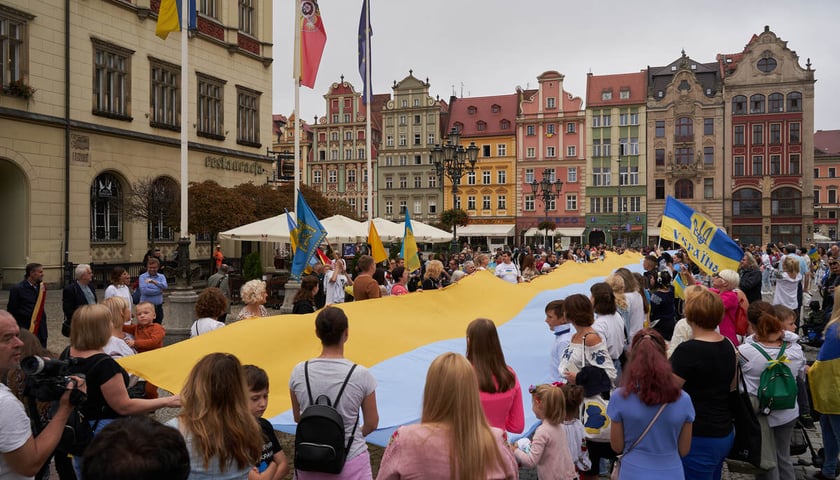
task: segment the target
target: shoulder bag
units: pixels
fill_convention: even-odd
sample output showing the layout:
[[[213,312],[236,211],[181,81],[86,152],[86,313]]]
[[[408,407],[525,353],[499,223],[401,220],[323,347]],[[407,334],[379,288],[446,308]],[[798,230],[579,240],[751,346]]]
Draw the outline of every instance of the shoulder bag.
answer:
[[[655,415],[642,433],[631,446],[623,451],[623,453],[617,456],[614,462],[610,478],[612,480],[618,480],[620,476],[620,467],[623,456],[630,452],[633,448],[637,446],[646,435],[652,427],[668,404],[664,402],[659,408]]]

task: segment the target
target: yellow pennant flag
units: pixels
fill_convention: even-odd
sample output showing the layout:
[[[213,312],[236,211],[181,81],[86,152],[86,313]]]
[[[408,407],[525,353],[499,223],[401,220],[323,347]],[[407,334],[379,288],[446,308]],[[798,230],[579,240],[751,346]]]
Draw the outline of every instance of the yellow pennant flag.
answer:
[[[409,215],[408,211],[406,209],[405,216],[405,221],[404,236],[401,251],[401,256],[404,260],[406,266],[407,266],[410,272],[421,268],[418,252],[419,253]]]
[[[388,255],[379,236],[374,223],[370,220],[369,225],[368,245],[369,243],[371,250],[371,254],[375,262],[379,263],[388,259]]]

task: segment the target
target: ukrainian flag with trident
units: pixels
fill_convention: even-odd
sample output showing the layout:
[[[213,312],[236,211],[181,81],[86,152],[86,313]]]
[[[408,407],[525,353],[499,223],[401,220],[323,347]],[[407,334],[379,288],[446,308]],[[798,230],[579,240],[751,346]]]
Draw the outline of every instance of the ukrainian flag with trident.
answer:
[[[300,190],[298,193],[298,201],[297,224],[293,231],[290,231],[290,235],[293,240],[295,245],[293,262],[290,274],[290,278],[295,281],[299,280],[301,275],[308,264],[310,259],[315,255],[317,248],[327,235],[326,231],[306,202]]]
[[[684,247],[687,253],[694,263],[707,274],[712,275],[723,269],[729,269],[737,271],[744,253],[740,246],[710,220],[687,205],[668,195],[663,215],[661,230],[661,238],[675,242]]]

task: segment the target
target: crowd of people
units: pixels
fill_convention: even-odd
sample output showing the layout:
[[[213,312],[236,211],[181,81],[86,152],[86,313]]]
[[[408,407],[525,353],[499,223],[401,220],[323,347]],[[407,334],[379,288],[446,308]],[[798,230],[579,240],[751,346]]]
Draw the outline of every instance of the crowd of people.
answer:
[[[825,447],[824,463],[813,479],[836,478],[840,436],[840,399],[824,392],[840,393],[840,377],[826,374],[810,377],[802,345],[822,346],[817,360],[840,359],[840,308],[833,303],[834,288],[840,281],[840,246],[825,250],[769,245],[765,248],[746,247],[739,268],[704,274],[683,250],[645,252],[641,274],[622,267],[589,287],[589,295],[575,294],[548,302],[544,318],[554,342],[544,358],[554,378],[528,387],[532,411],[541,424],[526,432],[523,388],[515,371],[506,361],[494,320],[475,318],[466,328],[466,351],[443,353],[428,366],[420,422],[396,429],[380,463],[377,478],[517,478],[519,468],[535,468],[540,479],[595,479],[613,469],[615,478],[719,479],[736,438],[734,401],[741,382],[769,428],[774,466],[756,475],[761,479],[794,479],[790,448],[794,427],[814,429],[818,413]],[[258,365],[242,365],[234,355],[216,352],[197,360],[179,395],[157,397],[157,386],[125,371],[114,359],[162,347],[165,333],[161,308],[167,283],[155,267],[161,262],[151,255],[134,295],[126,270],[116,267],[102,301],[98,303],[88,264],[76,267],[76,280],[63,291],[69,348],[60,355],[46,351],[43,266],[28,264],[25,278],[10,294],[8,309],[0,314],[0,478],[48,478],[51,457],[60,478],[180,478],[281,479],[291,467],[265,414],[269,394],[268,376]],[[608,249],[580,247],[563,254],[525,249],[488,254],[469,251],[427,259],[412,273],[399,258],[377,265],[369,255],[359,256],[353,276],[341,256],[303,277],[292,313],[315,313],[315,333],[321,344],[320,355],[295,365],[288,383],[293,416],[298,422],[325,399],[340,419],[345,445],[338,474],[295,464],[295,479],[373,479],[373,471],[365,437],[378,428],[377,381],[370,371],[344,356],[350,322],[339,304],[443,288],[477,271],[489,270],[503,282],[529,282],[567,262],[601,261]],[[28,355],[69,359],[65,393],[51,403],[33,401],[19,360]],[[191,337],[224,327],[230,308],[229,267],[219,261],[217,276],[198,297]],[[265,283],[257,279],[242,286],[238,320],[267,316]],[[94,433],[83,452],[70,456],[62,447],[61,430],[78,412]],[[765,372],[783,363],[794,381],[794,400],[764,399]],[[178,415],[163,426],[144,415],[163,407],[180,407]],[[83,392],[85,400],[71,399],[71,392]]]

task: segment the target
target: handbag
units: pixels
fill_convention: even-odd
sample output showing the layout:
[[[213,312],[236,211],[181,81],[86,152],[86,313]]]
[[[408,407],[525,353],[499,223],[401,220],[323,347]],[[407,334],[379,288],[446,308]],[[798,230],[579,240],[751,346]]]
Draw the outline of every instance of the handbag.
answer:
[[[757,398],[748,393],[741,366],[739,361],[736,368],[736,375],[738,379],[739,388],[730,393],[730,408],[733,414],[735,433],[733,445],[726,459],[727,466],[731,472],[750,474],[763,473],[776,468],[775,441],[766,416],[757,414]]]
[[[663,403],[659,408],[656,414],[649,423],[642,433],[630,447],[624,450],[622,454],[617,455],[613,465],[613,469],[610,476],[610,480],[618,480],[620,476],[620,469],[622,457],[628,453],[639,444],[641,440],[645,437],[667,405],[667,403]]]

